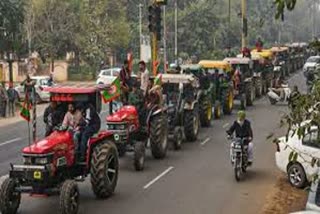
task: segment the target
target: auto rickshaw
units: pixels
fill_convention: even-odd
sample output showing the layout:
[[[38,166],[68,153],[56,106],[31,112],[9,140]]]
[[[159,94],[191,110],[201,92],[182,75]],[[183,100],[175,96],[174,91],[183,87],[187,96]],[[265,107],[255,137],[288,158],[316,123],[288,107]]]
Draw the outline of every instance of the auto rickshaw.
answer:
[[[234,106],[234,89],[233,85],[231,71],[232,73],[232,68],[230,64],[228,62],[224,61],[219,61],[203,60],[198,63],[213,77],[214,83],[213,83],[216,90],[216,100],[220,100],[219,101],[222,105],[224,114],[231,114],[232,111]],[[218,80],[216,77],[217,73],[218,75]],[[215,81],[217,80],[218,82]]]

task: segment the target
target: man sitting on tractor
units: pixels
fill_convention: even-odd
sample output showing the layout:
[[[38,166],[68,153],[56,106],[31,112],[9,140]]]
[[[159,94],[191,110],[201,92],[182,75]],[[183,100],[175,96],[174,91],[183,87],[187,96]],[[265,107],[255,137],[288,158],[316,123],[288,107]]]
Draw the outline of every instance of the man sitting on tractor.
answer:
[[[87,105],[84,112],[83,111],[84,117],[84,121],[85,123],[81,125],[84,125],[83,130],[81,133],[80,151],[81,156],[80,157],[80,161],[84,161],[87,149],[87,145],[88,141],[90,138],[91,137],[100,130],[101,125],[101,121],[99,116],[96,110],[92,104],[87,104]]]

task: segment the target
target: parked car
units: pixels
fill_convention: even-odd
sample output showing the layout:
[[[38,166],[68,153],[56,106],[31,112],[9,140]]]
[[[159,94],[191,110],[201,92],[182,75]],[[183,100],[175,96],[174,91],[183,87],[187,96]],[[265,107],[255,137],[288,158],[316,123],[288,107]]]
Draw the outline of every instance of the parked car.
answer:
[[[35,81],[36,102],[38,103],[45,102],[49,102],[50,100],[50,95],[49,93],[44,91],[43,89],[47,87],[49,87],[49,82],[48,82],[50,78],[49,76],[33,76],[30,78],[34,81]],[[19,100],[23,100],[25,97],[24,85],[17,85],[19,86],[15,87],[16,91],[18,92]]]
[[[99,84],[111,84],[114,79],[114,77],[118,76],[120,74],[121,68],[111,68],[109,69],[101,70],[97,78],[97,79],[96,83]]]
[[[310,57],[309,57],[303,67],[303,71],[306,72],[310,69],[313,70],[315,69],[318,64],[320,64],[320,56],[312,56]]]
[[[312,179],[315,174],[319,172],[317,166],[311,166],[312,157],[316,158],[320,158],[320,143],[318,143],[318,131],[316,127],[312,127],[310,131],[300,140],[297,134],[293,135],[289,134],[288,141],[283,137],[279,138],[277,145],[277,151],[275,154],[276,164],[279,169],[287,174],[289,182],[293,186],[298,188],[302,188],[306,186]],[[290,160],[289,156],[294,149],[298,154],[296,161]]]

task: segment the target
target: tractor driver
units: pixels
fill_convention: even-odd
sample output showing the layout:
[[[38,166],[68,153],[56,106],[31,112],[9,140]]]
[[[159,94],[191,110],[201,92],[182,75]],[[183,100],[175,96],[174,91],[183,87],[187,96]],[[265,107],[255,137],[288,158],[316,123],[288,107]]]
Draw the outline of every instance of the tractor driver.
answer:
[[[96,110],[92,104],[87,104],[87,105],[84,111],[83,112],[84,118],[83,129],[80,134],[81,135],[80,140],[81,138],[80,145],[80,152],[81,156],[80,157],[80,161],[85,161],[86,153],[87,149],[87,145],[90,138],[91,137],[100,130],[101,125],[101,121],[99,115]]]

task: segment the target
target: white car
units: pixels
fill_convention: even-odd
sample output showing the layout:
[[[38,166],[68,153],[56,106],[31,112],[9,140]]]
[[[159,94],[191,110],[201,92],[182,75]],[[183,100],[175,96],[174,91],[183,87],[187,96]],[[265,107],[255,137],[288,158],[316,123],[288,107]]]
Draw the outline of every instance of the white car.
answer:
[[[311,58],[310,56],[303,67],[303,71],[305,72],[309,70],[310,69],[315,69],[318,64],[320,64],[320,56],[311,56]]]
[[[318,167],[315,165],[311,167],[312,157],[320,159],[320,144],[318,141],[318,131],[316,127],[312,127],[309,133],[307,133],[301,140],[296,133],[292,137],[289,133],[288,141],[283,137],[279,138],[278,146],[277,147],[277,151],[275,154],[276,164],[279,169],[287,174],[289,182],[293,186],[298,188],[302,188],[306,186],[308,182],[312,181],[314,175],[318,173]],[[294,149],[298,154],[296,161],[289,161],[290,154]]]
[[[43,91],[42,89],[46,87],[49,87],[48,82],[50,78],[49,76],[33,76],[30,78],[34,81],[35,81],[36,102],[38,103],[45,102],[49,102],[50,100],[50,93],[48,92]],[[20,101],[21,99],[22,101],[25,97],[24,85],[20,85],[16,87],[15,88],[18,93]]]
[[[96,82],[96,84],[111,84],[112,82],[115,78],[115,77],[119,76],[121,69],[122,68],[109,68],[111,69],[101,70],[98,76],[98,78]]]

